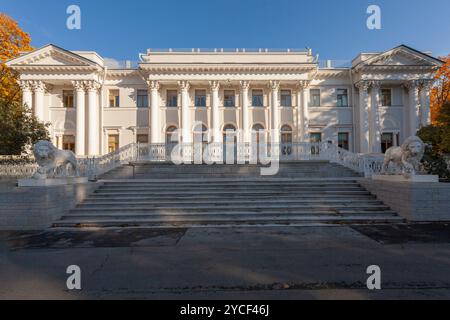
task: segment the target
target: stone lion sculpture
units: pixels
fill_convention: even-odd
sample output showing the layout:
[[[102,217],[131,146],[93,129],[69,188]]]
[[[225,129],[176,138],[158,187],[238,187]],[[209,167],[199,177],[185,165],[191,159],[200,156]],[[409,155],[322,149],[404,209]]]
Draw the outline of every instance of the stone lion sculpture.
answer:
[[[386,174],[388,173],[389,165],[391,162],[395,164],[398,170],[406,177],[414,175],[421,170],[421,161],[423,157],[425,148],[425,144],[418,136],[412,136],[407,138],[403,144],[399,147],[391,147],[386,151],[385,156],[382,173]]]
[[[69,164],[73,172],[76,176],[78,172],[78,167],[76,158],[75,154],[71,151],[65,150],[60,150],[55,147],[51,142],[45,140],[41,140],[36,143],[33,151],[35,159],[39,167],[33,177],[35,179],[45,179],[49,177],[55,177],[55,175],[62,173],[67,177],[67,171]]]

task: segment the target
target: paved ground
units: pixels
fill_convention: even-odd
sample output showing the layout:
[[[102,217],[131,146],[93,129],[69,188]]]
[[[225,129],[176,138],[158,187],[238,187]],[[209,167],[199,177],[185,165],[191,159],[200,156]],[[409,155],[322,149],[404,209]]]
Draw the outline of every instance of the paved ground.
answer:
[[[152,299],[394,299],[408,298],[429,299],[450,299],[450,225],[418,225],[350,227],[346,226],[326,227],[301,227],[225,229],[168,229],[162,230],[130,229],[89,232],[30,233],[0,232],[0,299],[20,298],[93,299],[115,298]],[[66,289],[66,267],[75,264],[82,268],[82,291],[70,292]],[[374,264],[380,266],[382,271],[382,290],[375,292],[366,289],[366,267]]]

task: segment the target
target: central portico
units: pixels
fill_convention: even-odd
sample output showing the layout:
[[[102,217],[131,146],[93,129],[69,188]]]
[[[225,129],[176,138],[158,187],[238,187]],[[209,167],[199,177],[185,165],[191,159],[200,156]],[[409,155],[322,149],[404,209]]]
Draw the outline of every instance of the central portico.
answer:
[[[403,45],[382,53],[362,53],[345,67],[333,65],[331,61],[322,64],[310,50],[253,50],[237,49],[232,51],[223,49],[182,51],[172,50],[149,50],[139,56],[140,60],[135,68],[127,63],[125,68],[113,67],[95,52],[79,51],[68,51],[53,45],[49,45],[8,62],[8,65],[19,72],[24,104],[29,105],[39,119],[50,123],[51,135],[56,146],[62,149],[72,149],[80,156],[94,156],[106,154],[133,143],[164,146],[176,141],[191,145],[198,136],[203,143],[222,144],[228,134],[240,145],[252,144],[256,131],[258,140],[262,139],[291,151],[303,143],[325,142],[353,152],[379,154],[390,146],[397,145],[429,122],[429,95],[433,72],[443,63],[429,55]]]

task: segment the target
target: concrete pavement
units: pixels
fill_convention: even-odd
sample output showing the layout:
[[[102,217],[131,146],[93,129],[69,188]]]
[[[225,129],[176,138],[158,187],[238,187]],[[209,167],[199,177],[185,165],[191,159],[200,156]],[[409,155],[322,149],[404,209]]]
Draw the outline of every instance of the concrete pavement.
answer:
[[[123,229],[94,231],[24,232],[0,232],[0,299],[208,299],[400,299],[409,298],[432,299],[450,299],[450,226],[442,224],[430,225],[403,225],[355,227],[345,226],[242,228],[143,229]],[[66,287],[66,268],[70,265],[79,265],[82,271],[82,290],[69,292]],[[369,291],[366,287],[368,265],[380,265],[382,274],[382,291]]]

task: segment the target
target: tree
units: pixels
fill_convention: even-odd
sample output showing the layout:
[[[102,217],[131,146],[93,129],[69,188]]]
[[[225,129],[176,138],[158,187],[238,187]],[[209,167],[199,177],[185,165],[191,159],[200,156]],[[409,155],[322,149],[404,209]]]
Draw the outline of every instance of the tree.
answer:
[[[5,64],[7,60],[17,57],[23,52],[29,51],[33,49],[30,45],[31,40],[28,34],[24,32],[12,18],[0,12],[0,155],[19,155],[26,151],[27,147],[42,139],[48,139],[49,137],[47,129],[48,125],[39,122],[37,118],[33,116],[28,106],[23,106],[21,91],[17,81],[19,76]]]
[[[21,53],[33,50],[30,44],[31,40],[30,36],[20,28],[16,21],[7,15],[0,12],[0,97],[9,101],[15,101],[20,102],[21,97],[20,90],[17,81],[18,78],[17,73],[12,70],[5,65],[6,61],[13,58],[18,57]]]
[[[430,108],[431,110],[432,125],[450,125],[450,54],[446,57],[440,57],[446,63],[436,72],[435,79],[435,85],[432,90],[430,98],[431,102]]]
[[[24,153],[28,147],[40,140],[49,140],[49,136],[47,128],[49,124],[43,124],[32,114],[30,109],[19,102],[15,101],[10,102],[0,97],[0,155],[20,155]]]

